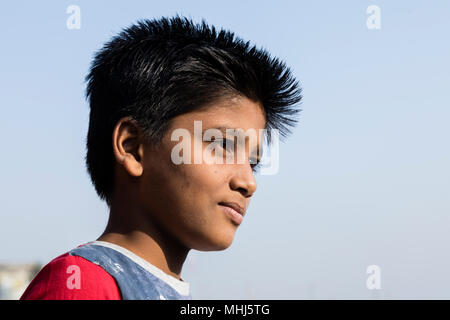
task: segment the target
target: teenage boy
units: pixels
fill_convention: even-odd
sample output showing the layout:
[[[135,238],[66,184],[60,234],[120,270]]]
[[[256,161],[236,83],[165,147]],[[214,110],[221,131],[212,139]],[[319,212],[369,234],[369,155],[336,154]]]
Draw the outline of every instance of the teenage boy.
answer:
[[[295,123],[302,90],[284,63],[237,37],[231,32],[208,26],[205,21],[195,25],[189,18],[177,17],[139,21],[111,39],[95,56],[88,75],[86,95],[90,104],[90,119],[87,140],[86,164],[93,184],[100,198],[106,201],[110,210],[109,220],[104,232],[97,240],[86,243],[54,259],[41,270],[28,287],[21,299],[192,299],[188,283],[181,278],[182,267],[189,250],[214,251],[228,248],[256,190],[255,172],[259,153],[262,132],[266,128],[268,143],[271,139],[270,130],[275,128],[285,137]],[[234,160],[234,137],[230,143],[227,133],[228,129],[256,132],[257,143],[243,153],[244,161],[212,161],[205,150],[214,142],[216,153],[228,159]],[[201,161],[193,161],[197,150],[201,151]],[[205,134],[208,130],[216,133],[205,140]],[[194,133],[201,123],[201,136]]]

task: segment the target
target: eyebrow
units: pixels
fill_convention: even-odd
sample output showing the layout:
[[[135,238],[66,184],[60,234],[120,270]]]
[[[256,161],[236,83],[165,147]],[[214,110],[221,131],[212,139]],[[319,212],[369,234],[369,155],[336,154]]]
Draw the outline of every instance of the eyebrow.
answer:
[[[244,130],[241,128],[236,128],[229,126],[219,125],[221,126],[215,126],[201,130],[203,131],[202,134],[203,135],[206,130],[211,129],[217,129],[223,132],[224,134],[224,138],[226,138],[226,130],[228,129],[232,130],[241,129],[245,132],[248,130]],[[251,154],[252,154],[259,149],[259,145],[258,145],[252,150]],[[261,159],[262,150],[260,155],[259,153],[257,157],[257,161],[258,163]],[[249,137],[248,136],[244,137],[247,138],[244,140],[248,140]],[[243,135],[239,133],[236,135],[240,136]],[[238,136],[234,135],[232,136],[236,137]],[[256,128],[255,130],[257,131]]]

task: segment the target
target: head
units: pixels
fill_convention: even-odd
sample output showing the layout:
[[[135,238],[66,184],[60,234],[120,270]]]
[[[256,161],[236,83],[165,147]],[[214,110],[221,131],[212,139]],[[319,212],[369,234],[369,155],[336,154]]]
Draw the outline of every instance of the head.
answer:
[[[145,225],[147,221],[158,227],[159,231],[174,238],[188,248],[200,250],[223,250],[231,244],[238,225],[226,213],[223,203],[237,203],[245,212],[257,188],[255,178],[255,158],[262,156],[252,148],[260,149],[263,138],[271,142],[270,129],[277,129],[282,137],[286,137],[297,121],[296,116],[300,110],[296,106],[301,100],[301,89],[284,63],[237,37],[233,33],[208,26],[204,20],[200,25],[179,16],[169,19],[165,18],[140,21],[115,36],[96,54],[87,77],[86,95],[91,106],[86,159],[87,169],[97,193],[112,209],[119,198],[140,217],[129,217]],[[246,130],[253,129],[257,133],[256,145],[251,146],[250,139],[246,140],[243,155],[244,161],[206,161],[215,153],[204,153],[212,141],[226,141],[225,128]],[[178,164],[174,162],[174,153],[181,140],[188,143],[181,153],[187,152],[190,161]],[[224,139],[204,139],[204,130],[221,127]],[[198,164],[194,159],[195,147],[204,155]],[[195,121],[201,121],[201,137],[196,136]],[[173,138],[177,129],[190,134],[181,138]],[[224,159],[230,157],[226,145],[223,152]],[[266,129],[266,135],[262,137],[262,129]]]

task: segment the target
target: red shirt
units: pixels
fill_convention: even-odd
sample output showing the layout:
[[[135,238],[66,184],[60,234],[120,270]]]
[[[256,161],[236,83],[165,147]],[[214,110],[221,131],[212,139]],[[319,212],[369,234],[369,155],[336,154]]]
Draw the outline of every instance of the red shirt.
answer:
[[[121,300],[120,291],[113,277],[101,267],[79,256],[73,256],[65,253],[52,260],[36,275],[19,300]]]

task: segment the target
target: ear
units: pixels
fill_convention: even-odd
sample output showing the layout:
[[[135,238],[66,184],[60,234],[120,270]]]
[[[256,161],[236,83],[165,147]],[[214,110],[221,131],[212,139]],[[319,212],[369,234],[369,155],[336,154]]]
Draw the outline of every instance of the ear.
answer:
[[[119,120],[114,128],[112,137],[113,139],[113,151],[116,161],[123,166],[130,175],[137,177],[142,175],[143,171],[143,157],[144,153],[143,146],[141,139],[141,134],[142,132],[136,120],[130,117],[124,117]]]

